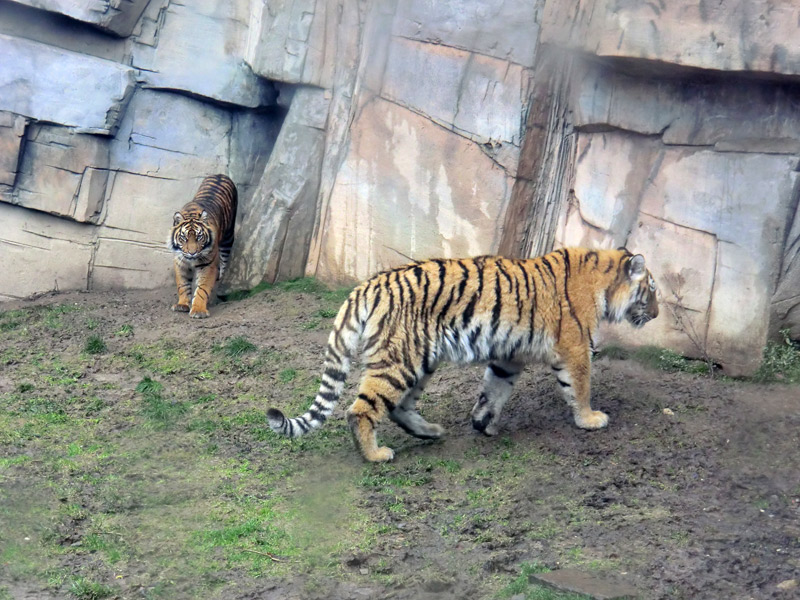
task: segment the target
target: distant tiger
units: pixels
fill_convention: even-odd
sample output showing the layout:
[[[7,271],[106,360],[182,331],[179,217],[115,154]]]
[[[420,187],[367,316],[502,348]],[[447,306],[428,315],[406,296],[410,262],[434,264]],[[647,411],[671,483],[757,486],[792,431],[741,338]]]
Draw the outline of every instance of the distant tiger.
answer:
[[[237,208],[237,190],[232,180],[223,174],[205,177],[194,198],[175,214],[168,246],[174,253],[174,268],[178,294],[178,302],[172,306],[172,311],[189,312],[191,318],[205,318],[209,316],[208,302],[215,284],[222,276],[227,265],[234,240],[234,226]],[[192,295],[193,278],[195,290]]]
[[[658,315],[656,287],[641,255],[633,255],[625,249],[599,250],[572,248],[525,260],[488,256],[462,260],[444,259],[417,262],[380,273],[355,288],[339,311],[328,341],[320,389],[307,413],[289,420],[277,408],[267,411],[272,430],[294,438],[321,426],[332,413],[342,391],[352,358],[361,350],[366,367],[357,398],[346,413],[355,441],[368,461],[390,461],[395,455],[390,448],[377,446],[375,426],[385,414],[408,433],[420,438],[439,438],[444,428],[428,422],[414,408],[431,374],[443,360],[460,363],[489,362],[484,375],[484,389],[472,411],[472,427],[490,436],[497,433],[501,410],[526,362],[538,360],[550,365],[579,428],[598,429],[609,423],[607,415],[590,407],[590,359],[593,334],[601,320],[619,322],[626,319],[638,328]]]

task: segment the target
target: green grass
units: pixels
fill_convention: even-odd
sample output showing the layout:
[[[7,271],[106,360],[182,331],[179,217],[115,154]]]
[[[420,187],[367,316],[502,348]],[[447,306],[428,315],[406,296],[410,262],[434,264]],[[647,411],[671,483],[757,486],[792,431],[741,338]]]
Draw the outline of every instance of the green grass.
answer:
[[[216,347],[217,351],[222,353],[231,358],[237,358],[243,355],[254,351],[258,348],[244,336],[236,336],[238,337],[229,338],[223,345]]]
[[[184,414],[189,410],[185,403],[166,400],[162,395],[163,385],[149,377],[144,377],[136,387],[136,391],[141,394],[144,404],[142,413],[155,425],[160,428],[165,428],[174,424],[178,417]]]
[[[101,337],[97,335],[91,335],[86,341],[84,347],[84,351],[88,354],[101,354],[107,352],[107,347],[105,343]]]
[[[297,376],[297,370],[293,368],[288,368],[279,372],[278,376],[279,382],[286,384],[292,382]]]
[[[586,595],[560,591],[541,584],[531,583],[529,579],[531,574],[548,572],[550,569],[543,565],[536,563],[523,563],[520,567],[520,574],[510,583],[499,592],[497,598],[506,599],[515,596],[522,595],[527,600],[589,600],[592,598]]]
[[[114,334],[119,337],[130,337],[133,333],[134,330],[132,326],[128,324],[123,324]]]
[[[318,297],[323,300],[340,305],[349,295],[352,290],[351,286],[332,289],[325,284],[312,277],[307,277],[271,284],[263,281],[251,290],[242,290],[233,292],[220,298],[224,301],[238,301],[250,298],[265,291],[272,290],[294,293],[310,294]],[[318,315],[324,317],[334,317],[338,311],[330,307],[320,309]]]
[[[800,342],[791,339],[789,330],[780,331],[781,339],[769,341],[765,347],[761,364],[757,372],[748,380],[760,383],[782,383],[791,384],[800,383]],[[647,346],[631,349],[610,345],[599,351],[596,358],[605,357],[620,360],[633,359],[651,368],[671,372],[684,372],[696,374],[709,374],[709,365],[703,361],[686,358],[671,350],[655,346]]]
[[[108,586],[94,582],[84,577],[79,577],[72,580],[69,587],[69,594],[78,600],[99,600],[115,595],[115,590]]]
[[[760,368],[753,377],[754,381],[761,383],[776,382],[793,384],[800,383],[800,344],[789,337],[789,330],[782,330],[780,334],[782,339],[778,341],[770,341],[765,348]]]

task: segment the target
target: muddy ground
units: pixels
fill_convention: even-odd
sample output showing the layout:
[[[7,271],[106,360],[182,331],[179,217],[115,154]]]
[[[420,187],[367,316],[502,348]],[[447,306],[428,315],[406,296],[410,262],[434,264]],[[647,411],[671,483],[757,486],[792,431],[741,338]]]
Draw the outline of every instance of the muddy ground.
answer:
[[[480,390],[481,368],[445,366],[435,375],[419,407],[427,419],[447,428],[446,439],[426,443],[407,436],[388,420],[378,436],[397,452],[389,465],[365,465],[354,448],[342,416],[359,377],[354,371],[334,418],[322,430],[297,441],[282,440],[269,431],[263,414],[271,404],[297,415],[314,397],[327,333],[343,293],[327,293],[308,280],[213,307],[211,319],[199,321],[168,311],[172,292],[60,294],[0,306],[0,598],[188,598],[263,599],[315,598],[474,599],[510,596],[509,585],[523,569],[575,567],[634,585],[644,598],[788,598],[797,592],[779,589],[781,582],[800,578],[800,390],[798,386],[762,385],[647,369],[635,362],[600,358],[594,364],[593,405],[611,415],[610,427],[595,433],[575,428],[549,374],[538,366],[526,371],[506,409],[501,435],[490,439],[472,431],[468,414]]]

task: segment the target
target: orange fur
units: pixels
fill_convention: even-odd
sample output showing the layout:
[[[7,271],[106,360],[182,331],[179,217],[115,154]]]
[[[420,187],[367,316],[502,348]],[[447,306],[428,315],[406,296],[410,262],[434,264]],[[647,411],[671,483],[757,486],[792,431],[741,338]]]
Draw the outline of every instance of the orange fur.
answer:
[[[276,408],[267,412],[272,429],[294,438],[320,426],[333,411],[353,359],[360,350],[366,367],[357,398],[346,413],[359,450],[368,461],[392,460],[393,450],[376,445],[375,425],[386,414],[407,432],[421,438],[440,438],[444,429],[426,421],[414,408],[425,384],[440,362],[489,362],[484,375],[484,389],[472,412],[473,427],[489,436],[497,433],[500,413],[526,361],[543,361],[551,366],[577,425],[591,430],[607,425],[607,415],[590,407],[591,339],[601,319],[617,322],[626,319],[638,327],[659,314],[655,285],[641,255],[634,256],[626,250],[593,250],[573,248],[557,250],[539,258],[522,260],[488,256],[460,260],[444,259],[417,262],[383,272],[356,287],[341,307],[328,342],[321,386],[314,402],[306,414],[289,420]]]
[[[189,312],[191,318],[205,318],[209,316],[208,301],[216,283],[223,275],[234,239],[234,228],[237,206],[237,191],[233,182],[226,175],[214,175],[205,178],[194,198],[175,214],[168,246],[174,253],[174,269],[179,301],[171,307],[173,311]],[[192,295],[193,278],[195,290]]]

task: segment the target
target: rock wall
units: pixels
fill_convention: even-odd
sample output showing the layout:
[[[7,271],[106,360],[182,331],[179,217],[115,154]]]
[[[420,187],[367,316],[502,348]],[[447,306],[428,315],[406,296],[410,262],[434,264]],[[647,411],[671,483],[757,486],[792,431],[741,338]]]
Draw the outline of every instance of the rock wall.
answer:
[[[315,0],[151,1],[0,0],[0,55],[13,58],[0,65],[0,217],[7,225],[0,234],[0,250],[13,267],[0,274],[0,297],[19,297],[56,288],[89,289],[170,285],[169,258],[163,247],[171,213],[190,198],[204,174],[226,171],[241,189],[234,258],[221,290],[249,288],[262,281],[312,274],[333,282],[353,281],[412,258],[496,253],[533,257],[557,245],[627,246],[645,254],[659,283],[664,311],[642,334],[623,331],[624,339],[659,344],[719,362],[733,375],[754,370],[767,337],[786,327],[800,338],[800,220],[798,202],[800,47],[795,37],[800,8],[791,0],[643,3],[596,0]]]
[[[171,284],[171,259],[165,244],[174,211],[191,199],[204,175],[226,172],[237,182],[245,204],[255,189],[279,132],[285,110],[277,105],[275,84],[252,73],[245,60],[250,1],[176,3],[168,0],[89,2],[58,0],[19,2],[0,1],[0,196],[0,250],[7,268],[0,273],[0,299],[22,297],[55,289],[149,288]]]

